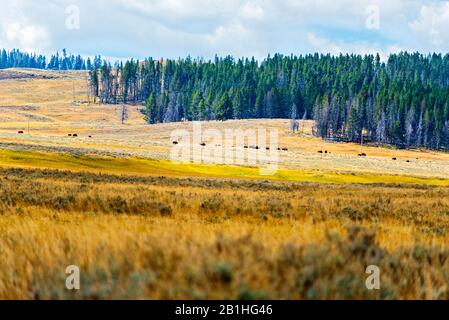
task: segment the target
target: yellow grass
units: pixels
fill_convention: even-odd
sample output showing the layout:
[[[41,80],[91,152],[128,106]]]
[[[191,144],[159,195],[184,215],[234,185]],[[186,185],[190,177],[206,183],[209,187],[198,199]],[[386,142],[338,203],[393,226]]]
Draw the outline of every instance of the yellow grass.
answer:
[[[51,171],[4,169],[0,172],[1,199],[0,214],[0,246],[2,253],[0,264],[0,298],[45,298],[105,299],[114,298],[191,299],[202,298],[279,298],[283,299],[314,298],[449,298],[449,292],[446,288],[449,232],[449,189],[438,187],[397,187],[380,186],[274,183],[244,181],[201,180],[125,177]],[[382,291],[366,291],[364,270],[370,263],[382,267]],[[80,291],[72,292],[65,289],[65,267],[75,264],[81,268],[82,282]],[[421,274],[430,274],[429,283],[421,283]],[[397,283],[399,277],[405,282]]]
[[[85,72],[48,72],[32,70],[1,71],[24,75],[25,79],[0,81],[0,273],[0,299],[266,299],[449,299],[449,157],[447,153],[418,150],[398,150],[353,144],[327,143],[311,135],[311,122],[305,122],[302,134],[291,134],[288,120],[252,120],[203,123],[203,129],[278,129],[280,146],[290,150],[280,153],[279,171],[272,176],[261,176],[259,167],[173,163],[167,160],[172,144],[170,136],[175,129],[191,130],[190,123],[145,125],[138,106],[130,106],[130,119],[122,126],[118,118],[119,106],[89,105],[87,101]],[[75,264],[81,269],[81,290],[72,292],[65,288],[65,268]],[[365,287],[367,265],[378,265],[381,271],[381,290],[371,291]],[[368,158],[357,157],[360,152],[368,153]],[[78,139],[67,136],[78,132]],[[74,86],[76,104],[72,103]],[[25,78],[32,73],[35,79]]]
[[[68,154],[5,150],[0,150],[0,167],[43,168],[76,171],[80,172],[84,171],[98,173],[129,175],[182,177],[200,177],[233,178],[266,180],[332,183],[391,184],[415,184],[449,186],[449,179],[441,179],[394,175],[366,174],[356,174],[348,172],[337,172],[318,170],[290,170],[280,169],[273,175],[261,175],[260,168],[254,167],[219,165],[174,163],[166,160],[155,160],[135,157],[125,158],[106,157],[82,155],[78,156]]]
[[[119,118],[120,106],[92,104],[87,104],[87,85],[85,72],[49,72],[34,70],[6,70],[5,73],[34,74],[34,79],[6,80],[0,82],[0,143],[21,144],[27,146],[42,146],[56,148],[78,148],[85,152],[112,153],[163,160],[168,160],[172,146],[170,136],[175,129],[183,129],[192,132],[192,123],[146,125],[139,106],[129,106],[129,119],[122,125]],[[353,144],[329,143],[311,135],[312,121],[300,123],[301,133],[293,135],[289,130],[289,120],[269,119],[271,120],[252,120],[217,122],[206,122],[202,124],[204,130],[217,128],[223,132],[226,129],[278,129],[280,147],[287,147],[289,151],[279,153],[279,165],[281,169],[291,169],[303,171],[321,170],[328,172],[349,172],[369,174],[413,176],[439,178],[449,178],[449,153],[420,150],[398,150]],[[77,132],[80,136],[75,139],[67,136]],[[366,158],[357,157],[362,152],[368,154]],[[319,154],[318,151],[328,151],[328,154]],[[23,135],[16,134],[19,131],[25,131]]]

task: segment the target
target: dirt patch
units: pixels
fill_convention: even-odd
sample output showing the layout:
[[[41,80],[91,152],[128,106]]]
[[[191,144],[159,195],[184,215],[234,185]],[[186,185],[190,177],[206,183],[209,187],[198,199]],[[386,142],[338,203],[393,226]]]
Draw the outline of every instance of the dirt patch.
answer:
[[[17,80],[38,79],[52,79],[54,78],[50,75],[42,75],[31,73],[26,73],[11,71],[0,71],[0,81],[11,80]]]

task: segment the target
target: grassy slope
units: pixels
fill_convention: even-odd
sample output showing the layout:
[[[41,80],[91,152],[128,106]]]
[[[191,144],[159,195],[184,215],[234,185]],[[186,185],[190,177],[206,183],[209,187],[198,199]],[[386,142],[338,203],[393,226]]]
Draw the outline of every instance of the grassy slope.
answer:
[[[430,186],[285,183],[268,183],[261,181],[190,179],[133,178],[91,174],[10,169],[0,171],[0,299],[237,299],[418,299],[448,299],[449,259],[449,188]],[[65,267],[77,264],[82,272],[81,290],[72,292],[65,289]],[[381,290],[365,290],[366,265],[377,264],[382,270]]]
[[[274,176],[261,176],[258,168],[234,166],[190,164],[176,164],[169,161],[129,157],[131,158],[120,158],[93,156],[86,155],[81,156],[59,153],[47,153],[23,151],[0,150],[0,166],[5,167],[38,168],[42,168],[100,173],[134,175],[186,177],[246,178],[251,179],[294,181],[332,183],[374,183],[397,184],[418,184],[448,186],[449,180],[408,176],[370,174],[308,170],[279,170]]]
[[[272,126],[280,130],[280,143],[291,151],[283,155],[286,165],[297,164],[292,168],[279,170],[275,176],[260,176],[258,168],[217,165],[175,164],[168,161],[133,157],[78,156],[68,153],[0,150],[0,168],[43,168],[109,174],[114,177],[67,174],[63,172],[44,173],[15,170],[0,172],[0,249],[0,299],[97,298],[186,298],[190,299],[269,298],[295,299],[300,298],[357,298],[448,299],[449,187],[449,180],[419,177],[428,174],[439,176],[447,172],[449,155],[436,152],[363,147],[369,159],[357,158],[362,149],[356,144],[331,144],[309,136],[294,136],[287,131],[288,121],[251,121],[208,123],[207,126],[246,127]],[[9,133],[2,138],[6,142],[39,144],[43,141],[59,146],[117,148],[143,150],[171,148],[169,137],[172,130],[187,126],[182,124],[143,125],[142,115],[135,109],[130,115],[129,126],[119,125],[114,107],[99,105],[72,107],[73,87],[75,83],[77,100],[85,100],[85,79],[74,74],[72,78],[56,73],[57,79],[16,81],[6,81],[0,84],[1,112],[0,133]],[[83,273],[82,291],[73,293],[65,290],[65,267],[71,264],[79,265]],[[379,265],[382,271],[382,290],[365,291],[365,267],[371,264]],[[94,139],[67,139],[67,133],[93,134]],[[268,183],[264,180],[317,182],[321,184]],[[126,176],[150,176],[159,183],[142,181]],[[27,127],[30,119],[31,135],[11,135]],[[230,181],[194,179],[205,177],[234,179]],[[367,173],[367,159],[378,173]],[[328,150],[333,155],[319,156],[317,150]],[[175,179],[158,179],[160,175]],[[393,156],[403,161],[390,161]]]
[[[53,72],[38,70],[11,69],[1,71],[6,74],[35,75],[31,78],[5,80],[0,82],[0,141],[5,144],[17,144],[30,146],[22,150],[33,151],[35,146],[50,147],[65,153],[64,148],[77,148],[87,153],[106,154],[124,154],[153,159],[169,159],[169,154],[172,146],[170,136],[174,130],[182,129],[192,131],[192,123],[146,125],[138,106],[129,106],[129,118],[123,126],[119,120],[119,106],[87,104],[86,72]],[[203,129],[245,129],[278,129],[280,146],[289,148],[289,152],[282,152],[279,158],[281,168],[295,171],[282,170],[271,179],[327,182],[388,183],[416,183],[447,184],[437,179],[443,177],[449,180],[449,153],[420,150],[396,150],[389,148],[361,146],[357,144],[330,143],[312,136],[312,121],[305,121],[303,134],[292,134],[289,129],[289,121],[278,119],[203,122]],[[106,170],[113,173],[156,174],[186,176],[190,174],[197,176],[260,178],[258,169],[216,166],[174,166],[167,162],[99,159],[48,156],[25,154],[12,156],[15,160],[3,153],[4,165],[36,166],[80,170]],[[368,158],[357,157],[360,152],[367,153]],[[80,136],[76,139],[67,136],[77,132]],[[320,150],[328,150],[328,154],[318,154]],[[16,134],[20,129],[27,134]],[[73,106],[74,92],[77,103]],[[431,179],[416,179],[412,177],[422,177]]]

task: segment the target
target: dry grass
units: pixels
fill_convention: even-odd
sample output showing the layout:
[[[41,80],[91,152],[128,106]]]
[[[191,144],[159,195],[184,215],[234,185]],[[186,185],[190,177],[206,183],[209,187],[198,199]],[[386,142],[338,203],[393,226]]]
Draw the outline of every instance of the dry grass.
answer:
[[[175,163],[165,160],[156,160],[144,158],[118,156],[86,155],[83,151],[76,149],[68,149],[63,153],[49,149],[45,152],[15,150],[18,145],[10,145],[4,150],[0,150],[0,167],[15,168],[37,168],[67,170],[75,172],[86,172],[104,174],[181,177],[203,178],[207,177],[262,180],[271,181],[298,181],[305,182],[338,183],[383,184],[395,185],[402,184],[449,186],[449,180],[442,178],[432,178],[413,176],[361,173],[315,170],[292,170],[280,169],[272,175],[266,176],[261,175],[260,169],[256,167],[206,164]],[[42,150],[40,146],[35,146],[36,150]]]
[[[234,299],[273,298],[277,299],[330,298],[370,299],[391,298],[449,298],[448,279],[449,248],[449,189],[441,187],[337,185],[256,182],[252,181],[184,180],[157,178],[137,178],[49,171],[8,169],[0,172],[0,245],[2,257],[0,264],[0,298],[9,299],[49,298],[104,299],[118,298],[187,299],[207,298]],[[75,293],[65,290],[65,267],[74,264],[80,266],[82,273],[82,290]],[[364,286],[366,265],[378,264],[382,271],[382,290],[369,292]]]
[[[130,119],[122,126],[119,120],[119,107],[108,105],[87,105],[86,72],[51,72],[32,70],[7,70],[2,73],[22,74],[27,77],[22,79],[0,80],[0,142],[57,148],[76,148],[86,152],[113,153],[157,159],[167,160],[172,146],[170,136],[174,129],[184,129],[192,131],[192,125],[188,123],[145,125],[138,106],[129,106]],[[273,128],[279,130],[279,143],[281,147],[287,147],[289,151],[280,153],[280,167],[286,169],[340,171],[361,173],[411,175],[412,176],[449,178],[449,153],[418,150],[398,150],[364,146],[363,148],[355,144],[338,144],[325,142],[311,135],[312,122],[306,121],[302,134],[290,134],[288,120],[245,120],[243,121],[209,122],[203,124],[203,129],[217,128],[221,130],[230,129],[268,129]],[[79,133],[78,139],[67,136],[73,133]],[[369,157],[363,158],[357,156],[361,152],[366,153]],[[72,106],[74,87],[76,106]],[[318,154],[319,150],[331,152],[327,154]],[[25,131],[23,135],[17,135],[18,130]],[[28,78],[31,73],[35,78]],[[398,162],[391,159],[397,158]]]
[[[85,72],[47,72],[32,70],[7,70],[0,73],[0,299],[114,299],[118,298],[185,299],[336,299],[449,299],[449,154],[417,150],[399,150],[324,142],[311,136],[311,122],[304,123],[304,132],[296,135],[289,133],[287,120],[253,120],[204,123],[204,128],[274,128],[279,130],[280,145],[290,150],[280,154],[280,170],[273,177],[260,177],[258,168],[219,165],[175,164],[166,161],[171,147],[170,134],[175,129],[191,129],[191,123],[146,126],[137,106],[130,106],[130,118],[124,126],[119,123],[118,107],[86,104]],[[81,290],[73,293],[65,289],[65,267],[74,264],[81,268]],[[381,291],[368,291],[365,286],[365,267],[373,263],[381,268]],[[74,83],[77,106],[72,105]],[[367,159],[356,156],[362,151],[368,154]],[[79,133],[79,138],[67,137],[68,133]]]

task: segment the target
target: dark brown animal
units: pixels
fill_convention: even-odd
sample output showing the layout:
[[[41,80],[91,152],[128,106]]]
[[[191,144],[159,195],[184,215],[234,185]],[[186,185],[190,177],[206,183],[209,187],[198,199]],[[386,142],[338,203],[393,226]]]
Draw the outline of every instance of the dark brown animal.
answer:
[[[18,131],[18,134],[23,134],[25,132],[23,131]]]

